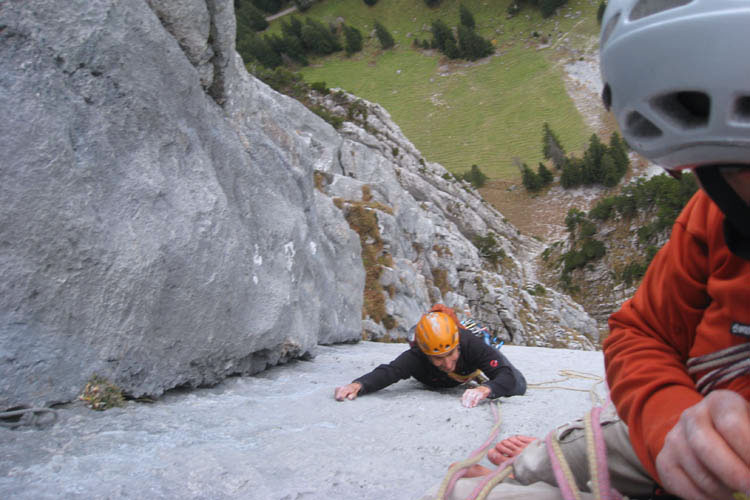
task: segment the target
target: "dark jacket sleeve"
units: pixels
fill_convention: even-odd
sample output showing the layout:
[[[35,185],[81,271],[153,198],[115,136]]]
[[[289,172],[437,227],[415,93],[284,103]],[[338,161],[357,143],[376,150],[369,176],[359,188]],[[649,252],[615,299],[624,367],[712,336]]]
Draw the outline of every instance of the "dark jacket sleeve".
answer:
[[[359,394],[364,394],[377,391],[400,380],[406,379],[412,376],[415,369],[419,366],[420,362],[413,350],[407,350],[401,354],[395,359],[387,364],[381,364],[370,372],[352,381],[362,384],[362,389]]]
[[[522,373],[499,351],[495,348],[486,344],[482,339],[469,332],[462,333],[461,338],[462,348],[466,354],[466,362],[469,367],[479,368],[490,380],[484,384],[491,389],[490,398],[504,397],[524,394],[526,390],[526,380]]]

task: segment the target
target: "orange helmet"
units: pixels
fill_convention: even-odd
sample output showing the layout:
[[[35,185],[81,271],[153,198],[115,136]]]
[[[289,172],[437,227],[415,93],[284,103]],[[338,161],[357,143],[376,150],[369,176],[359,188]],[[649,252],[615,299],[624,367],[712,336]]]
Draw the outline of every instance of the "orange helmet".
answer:
[[[415,336],[416,341],[422,352],[428,355],[440,355],[445,354],[451,351],[458,345],[459,339],[458,329],[456,323],[452,320],[450,316],[442,312],[431,312],[422,316],[416,327]]]

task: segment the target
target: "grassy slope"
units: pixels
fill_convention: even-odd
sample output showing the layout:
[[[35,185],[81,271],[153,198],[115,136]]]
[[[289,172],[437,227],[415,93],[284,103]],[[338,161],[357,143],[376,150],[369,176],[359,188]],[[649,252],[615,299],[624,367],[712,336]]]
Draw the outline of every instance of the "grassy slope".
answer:
[[[541,159],[541,131],[543,122],[548,121],[569,152],[583,149],[591,133],[566,93],[560,63],[570,60],[570,51],[555,50],[563,45],[584,46],[598,30],[595,15],[598,0],[570,0],[557,16],[545,20],[529,7],[511,20],[506,19],[507,0],[467,0],[463,2],[473,13],[480,33],[497,44],[497,55],[475,63],[449,62],[433,51],[417,51],[411,45],[413,38],[430,39],[429,26],[434,19],[440,18],[450,26],[458,25],[458,0],[443,0],[439,9],[428,9],[422,0],[381,0],[372,8],[360,0],[326,0],[298,17],[312,17],[329,23],[340,17],[360,30],[366,38],[365,51],[350,58],[337,54],[300,70],[308,82],[325,81],[328,86],[341,88],[386,108],[407,136],[429,161],[439,162],[454,173],[461,173],[477,163],[491,179],[518,179],[519,173],[513,162],[514,157],[534,167]],[[394,50],[381,51],[376,38],[368,39],[376,19],[388,28],[398,44]],[[539,49],[539,39],[531,36],[533,31],[549,36],[550,47]],[[279,21],[274,21],[268,32],[279,31]],[[574,34],[564,44],[560,39],[572,30]]]

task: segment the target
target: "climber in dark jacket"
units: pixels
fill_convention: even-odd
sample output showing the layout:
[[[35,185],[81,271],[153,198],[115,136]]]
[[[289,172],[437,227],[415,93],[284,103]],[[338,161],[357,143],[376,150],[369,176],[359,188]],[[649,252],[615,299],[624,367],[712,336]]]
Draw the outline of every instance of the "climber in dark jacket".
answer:
[[[359,395],[377,391],[400,380],[413,377],[429,387],[438,388],[448,388],[475,381],[480,385],[467,389],[462,396],[463,406],[474,407],[483,399],[524,394],[526,389],[525,377],[499,351],[471,332],[460,327],[452,309],[437,304],[431,312],[423,315],[416,327],[412,347],[387,364],[383,364],[347,385],[336,388],[334,396],[336,400],[354,399]]]

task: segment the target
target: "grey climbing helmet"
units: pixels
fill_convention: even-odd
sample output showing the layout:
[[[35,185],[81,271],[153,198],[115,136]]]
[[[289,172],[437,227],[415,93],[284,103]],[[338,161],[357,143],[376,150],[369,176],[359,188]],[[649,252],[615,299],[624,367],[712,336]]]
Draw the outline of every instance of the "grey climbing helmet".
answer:
[[[650,160],[667,169],[724,164],[750,164],[750,0],[609,0],[602,22],[600,41],[600,65],[604,88],[602,96],[606,106],[613,111],[624,138],[631,147]]]

